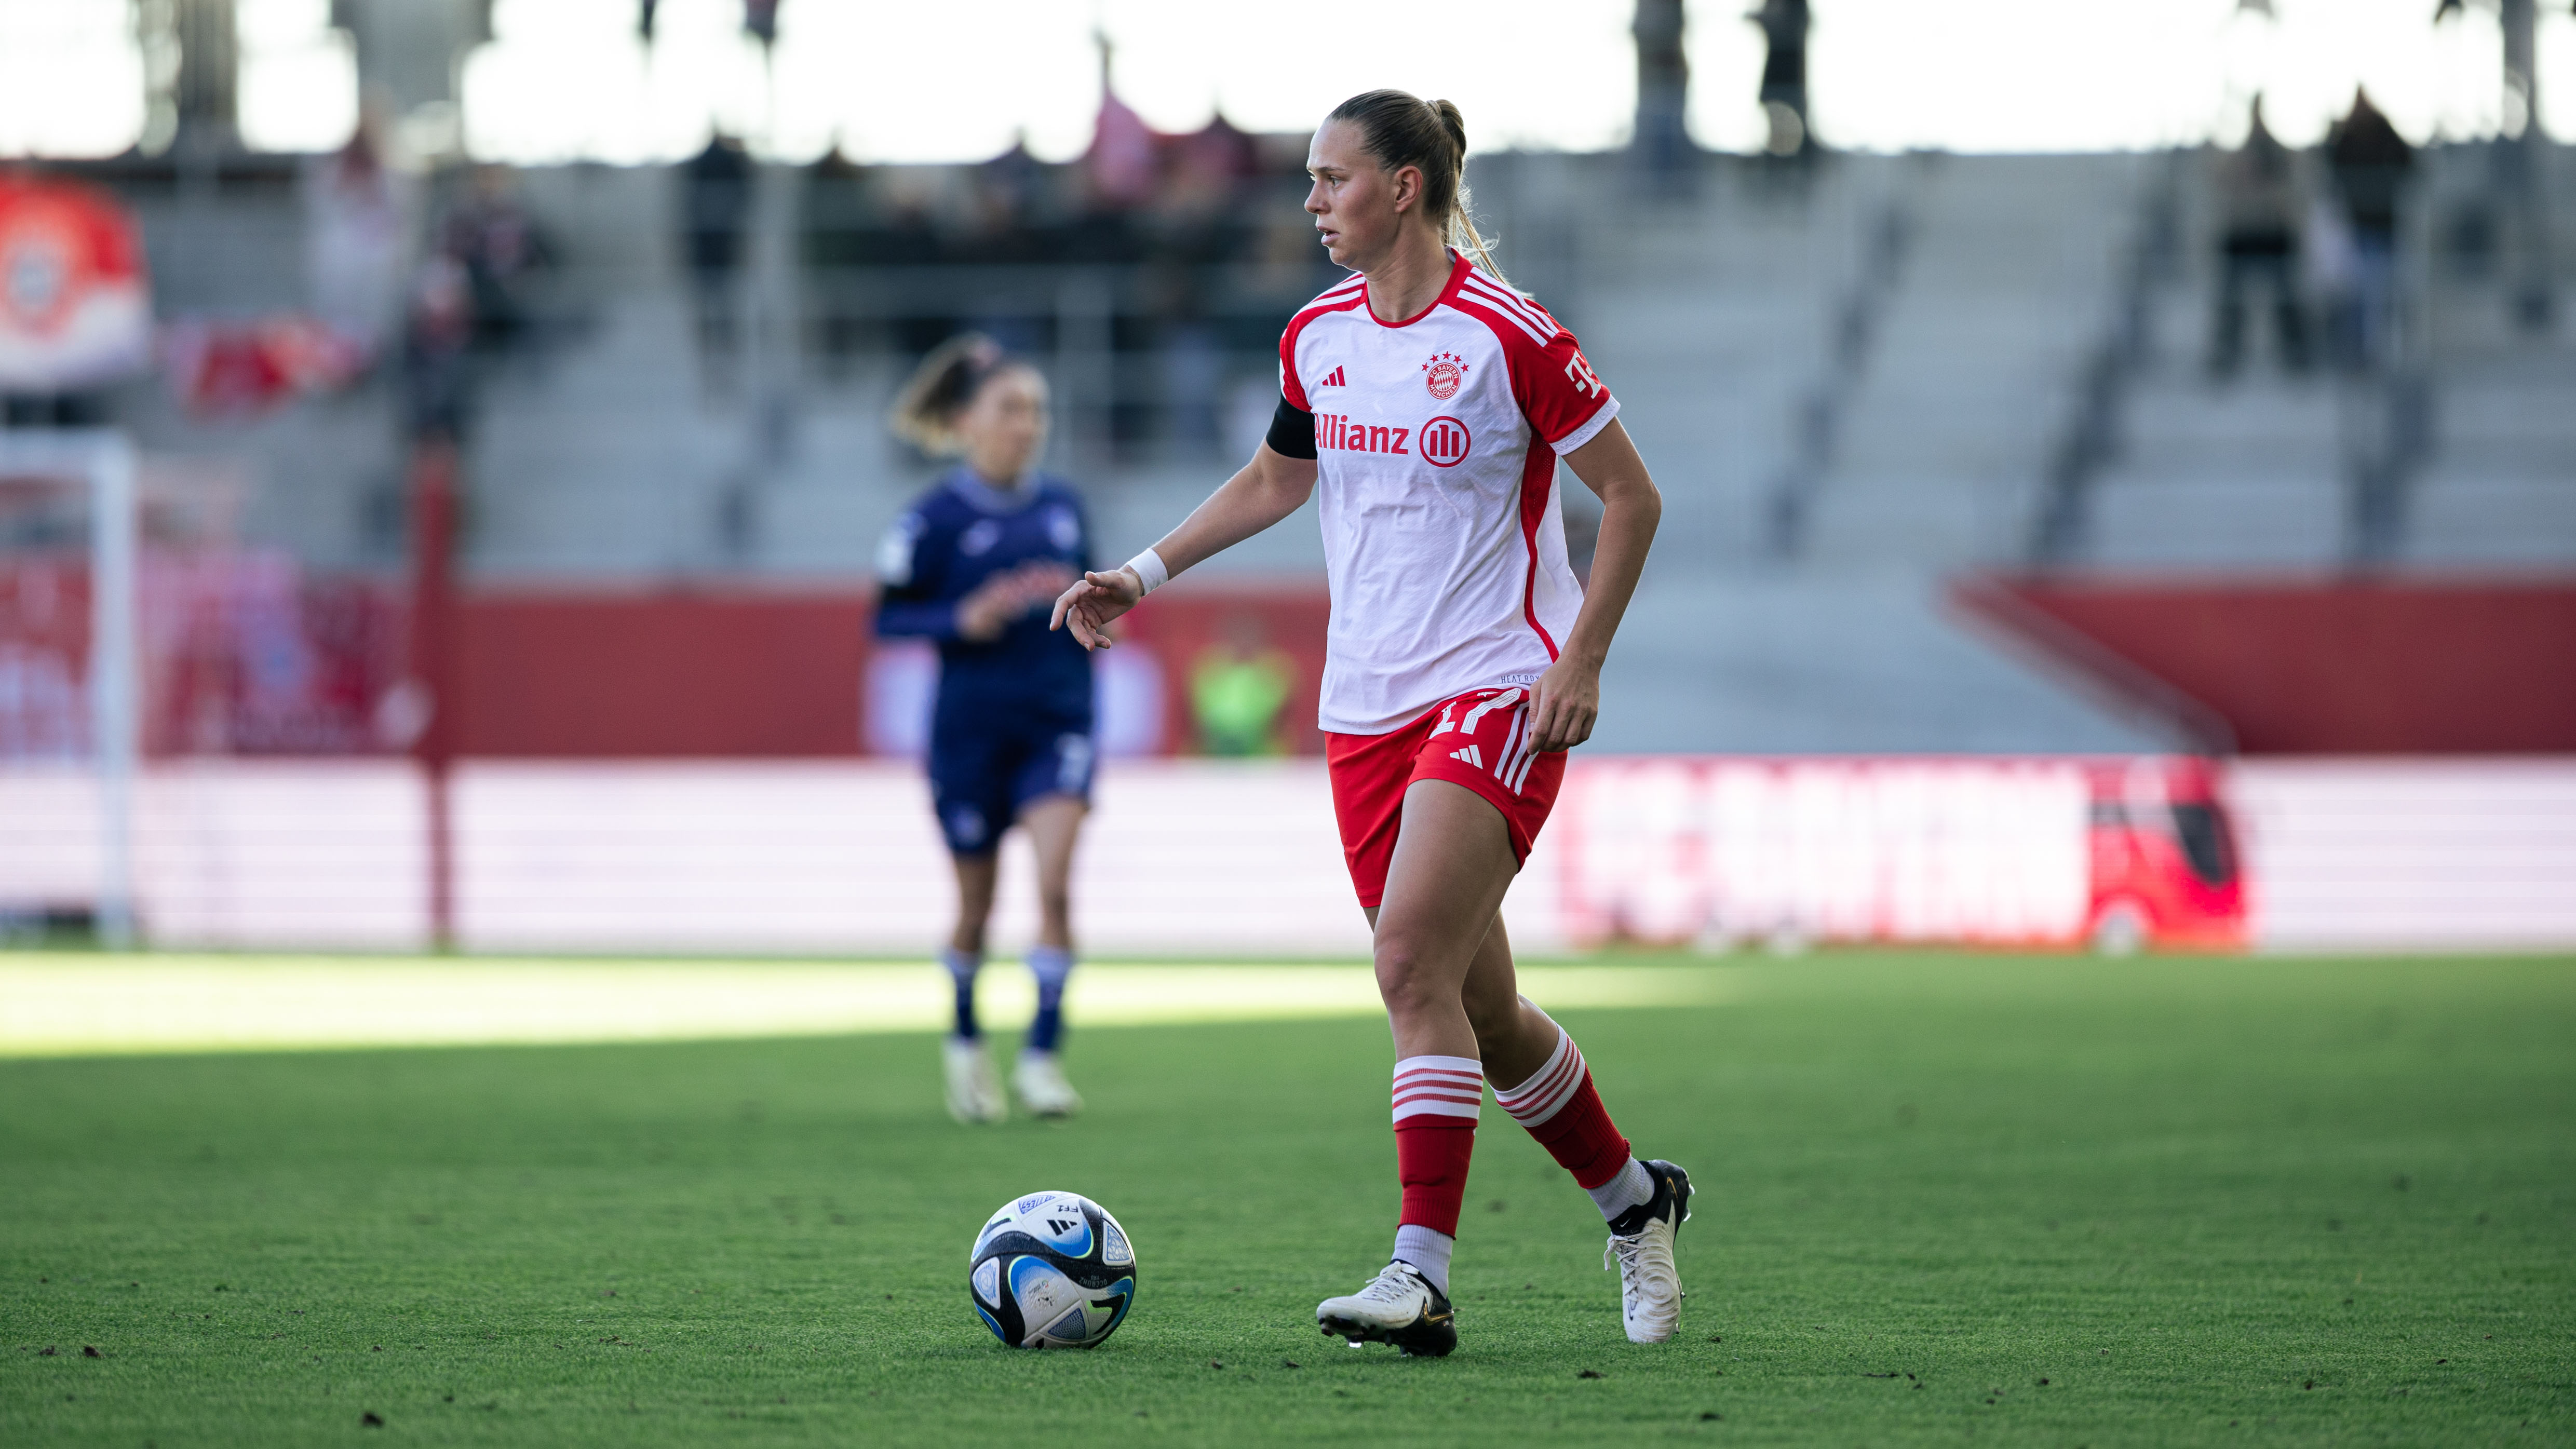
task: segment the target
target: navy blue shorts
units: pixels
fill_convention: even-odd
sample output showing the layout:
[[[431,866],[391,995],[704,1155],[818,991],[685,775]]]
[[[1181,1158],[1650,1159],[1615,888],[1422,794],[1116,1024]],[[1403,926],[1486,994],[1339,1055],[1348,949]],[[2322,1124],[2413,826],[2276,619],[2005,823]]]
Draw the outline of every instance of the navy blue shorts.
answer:
[[[1073,722],[1033,717],[1011,720],[980,719],[971,727],[933,727],[928,764],[935,811],[948,846],[955,855],[985,855],[997,849],[1000,836],[1030,803],[1047,796],[1061,795],[1089,802],[1095,753],[1088,720]]]

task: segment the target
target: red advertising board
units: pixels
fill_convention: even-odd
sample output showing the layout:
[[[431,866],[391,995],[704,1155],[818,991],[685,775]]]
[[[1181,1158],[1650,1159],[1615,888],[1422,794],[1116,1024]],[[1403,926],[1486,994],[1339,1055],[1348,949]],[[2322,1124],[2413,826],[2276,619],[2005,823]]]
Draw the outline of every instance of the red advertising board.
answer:
[[[1548,831],[1565,934],[1579,944],[1624,939],[1660,944],[1767,939],[2063,945],[2094,938],[2111,947],[2229,948],[2243,944],[2246,906],[2231,823],[2208,763],[2190,758],[1640,756],[1588,758],[1569,771]]]

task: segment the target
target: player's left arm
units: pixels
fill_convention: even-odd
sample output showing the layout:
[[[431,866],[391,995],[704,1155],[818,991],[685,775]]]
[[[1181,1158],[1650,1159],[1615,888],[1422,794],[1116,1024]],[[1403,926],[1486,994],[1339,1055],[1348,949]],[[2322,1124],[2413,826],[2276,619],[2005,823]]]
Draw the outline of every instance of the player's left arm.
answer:
[[[1600,672],[1612,640],[1639,579],[1662,509],[1661,495],[1622,424],[1614,417],[1587,443],[1564,456],[1568,468],[1603,501],[1603,515],[1584,601],[1555,661],[1532,686],[1531,727],[1536,750],[1563,751],[1588,740],[1598,716]]]

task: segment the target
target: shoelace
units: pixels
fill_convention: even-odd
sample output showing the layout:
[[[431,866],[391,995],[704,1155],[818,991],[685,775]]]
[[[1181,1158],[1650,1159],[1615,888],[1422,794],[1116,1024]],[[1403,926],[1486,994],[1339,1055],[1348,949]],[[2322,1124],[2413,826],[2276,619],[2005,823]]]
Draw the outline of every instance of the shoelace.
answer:
[[[1365,1301],[1391,1303],[1400,1302],[1414,1291],[1412,1275],[1397,1263],[1391,1263],[1355,1296]]]
[[[1646,1234],[1641,1233],[1633,1237],[1611,1237],[1605,1247],[1604,1270],[1611,1268],[1615,1262],[1621,1272],[1623,1295],[1650,1294],[1657,1286],[1656,1280],[1666,1275],[1649,1273],[1647,1264],[1643,1261],[1647,1238]],[[1667,1300],[1673,1296],[1668,1289],[1652,1295]]]

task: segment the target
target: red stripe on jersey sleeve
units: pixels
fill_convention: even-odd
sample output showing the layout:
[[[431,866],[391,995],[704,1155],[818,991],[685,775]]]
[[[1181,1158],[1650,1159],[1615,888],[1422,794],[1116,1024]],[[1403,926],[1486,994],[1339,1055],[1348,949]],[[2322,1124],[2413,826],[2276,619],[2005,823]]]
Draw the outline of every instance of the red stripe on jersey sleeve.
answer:
[[[1574,334],[1556,325],[1553,336],[1543,344],[1533,339],[1533,327],[1524,314],[1468,288],[1455,297],[1453,306],[1485,323],[1500,342],[1510,369],[1514,396],[1536,439],[1552,447],[1583,429],[1610,404],[1610,394],[1582,353]]]

